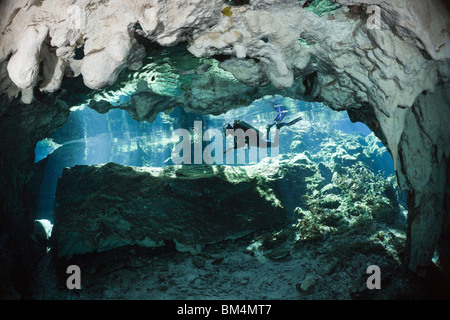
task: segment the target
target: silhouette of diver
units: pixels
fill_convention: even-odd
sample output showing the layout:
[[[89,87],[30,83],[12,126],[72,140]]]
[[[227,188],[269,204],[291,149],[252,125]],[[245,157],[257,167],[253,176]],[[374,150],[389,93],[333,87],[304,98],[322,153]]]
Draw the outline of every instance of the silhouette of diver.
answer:
[[[233,134],[236,130],[241,129],[243,130],[244,134],[250,129],[256,133],[256,139],[249,139],[249,135],[245,135],[243,139],[238,139],[236,135],[234,137],[234,146],[227,149],[223,152],[225,153],[231,150],[236,149],[247,146],[249,149],[251,145],[264,148],[277,147],[279,140],[279,129],[285,126],[290,126],[296,123],[302,119],[302,117],[299,117],[289,122],[282,122],[288,111],[281,105],[277,105],[273,107],[278,113],[276,117],[266,128],[266,133],[264,134],[260,131],[246,122],[241,120],[235,120],[232,126],[228,124],[224,126],[224,130],[226,133],[226,135]],[[270,136],[270,129],[275,125],[277,129],[275,133],[274,141],[271,141]],[[229,131],[226,129],[232,129],[233,131]]]

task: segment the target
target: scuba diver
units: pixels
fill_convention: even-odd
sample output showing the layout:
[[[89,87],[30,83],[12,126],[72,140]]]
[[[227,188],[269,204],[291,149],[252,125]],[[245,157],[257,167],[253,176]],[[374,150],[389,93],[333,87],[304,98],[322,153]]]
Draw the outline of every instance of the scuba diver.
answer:
[[[229,134],[233,134],[236,130],[241,129],[243,130],[244,134],[250,129],[256,133],[256,139],[249,139],[249,135],[245,135],[243,139],[237,139],[236,134],[234,137],[234,146],[227,149],[223,152],[225,153],[231,150],[236,149],[247,146],[250,150],[250,145],[264,148],[277,147],[279,140],[279,129],[285,126],[290,126],[296,123],[302,119],[302,117],[299,117],[289,122],[282,122],[288,111],[281,105],[277,105],[273,107],[278,113],[274,120],[266,127],[266,133],[264,134],[260,131],[246,122],[241,120],[235,120],[232,126],[228,124],[224,126],[224,130],[226,133],[226,137]],[[270,138],[270,129],[275,125],[277,129],[275,133],[274,141],[272,142]],[[232,132],[226,130],[229,129],[235,130]]]

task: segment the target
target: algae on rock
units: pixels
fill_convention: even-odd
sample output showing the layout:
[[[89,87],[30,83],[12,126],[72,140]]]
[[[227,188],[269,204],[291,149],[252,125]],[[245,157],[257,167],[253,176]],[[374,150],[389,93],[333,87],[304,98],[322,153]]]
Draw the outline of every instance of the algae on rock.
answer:
[[[178,250],[198,253],[204,245],[243,236],[253,231],[282,225],[288,222],[288,214],[279,201],[279,193],[275,180],[285,179],[287,175],[278,175],[278,162],[266,163],[245,167],[219,166],[171,166],[163,168],[147,168],[127,167],[112,163],[98,166],[77,166],[65,169],[59,181],[56,197],[55,221],[52,238],[59,256],[69,258],[75,254],[98,251],[104,251],[123,246],[136,244],[151,247],[164,246],[165,241],[174,241]],[[273,170],[266,169],[273,166]]]

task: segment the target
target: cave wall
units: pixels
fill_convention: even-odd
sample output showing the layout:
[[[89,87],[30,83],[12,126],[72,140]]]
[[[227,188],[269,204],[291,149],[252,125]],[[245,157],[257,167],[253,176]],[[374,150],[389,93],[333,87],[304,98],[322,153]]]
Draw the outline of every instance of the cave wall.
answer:
[[[444,122],[449,113],[448,88],[450,50],[449,35],[449,11],[445,1],[382,1],[315,1],[307,8],[305,1],[287,0],[280,1],[254,0],[247,5],[231,6],[220,0],[208,1],[155,0],[151,1],[100,0],[94,1],[46,0],[42,1],[6,0],[0,3],[0,89],[4,103],[0,107],[1,130],[11,136],[2,140],[1,160],[3,164],[2,179],[2,221],[29,219],[21,208],[21,195],[32,161],[32,154],[35,143],[57,128],[64,121],[73,97],[83,91],[78,87],[63,87],[71,79],[81,79],[88,90],[106,90],[124,73],[132,75],[141,72],[142,60],[149,53],[142,39],[165,47],[186,43],[190,53],[198,59],[221,57],[219,66],[247,86],[253,88],[270,86],[295,98],[323,102],[336,110],[348,110],[354,119],[362,119],[388,147],[392,155],[400,184],[408,193],[410,207],[407,257],[410,269],[419,273],[429,264],[446,212],[446,175],[450,150],[448,129]],[[224,111],[237,106],[233,98],[223,103],[223,97],[206,91],[210,82],[198,84],[193,93],[210,97],[205,104],[193,101],[185,107],[204,113]],[[177,100],[169,95],[160,98],[161,108],[155,108],[151,101],[155,97],[149,94],[135,100],[126,108],[148,118],[154,113],[170,109]],[[380,29],[367,28],[369,4],[380,7]],[[136,93],[147,92],[149,87],[140,85]],[[2,225],[9,230],[9,222]],[[92,102],[93,107],[102,101]],[[111,107],[107,103],[103,111]]]
[[[69,114],[69,108],[55,103],[54,99],[44,100],[42,102],[31,105],[24,105],[14,101],[10,102],[3,100],[1,104],[4,112],[0,117],[1,138],[0,143],[0,257],[1,264],[0,269],[0,299],[11,298],[20,298],[27,294],[31,273],[46,250],[45,243],[40,242],[34,234],[40,231],[36,229],[34,212],[29,210],[29,195],[25,191],[26,184],[30,181],[34,159],[34,150],[37,140],[45,138],[56,128],[64,124]]]
[[[407,110],[405,118],[405,128],[407,128],[402,135],[399,146],[401,163],[398,173],[401,188],[408,191],[408,222],[407,259],[412,270],[419,274],[425,274],[428,263],[432,258],[445,221],[448,217],[449,208],[446,199],[449,195],[446,188],[449,165],[449,142],[450,136],[445,127],[450,115],[449,87],[447,85],[431,93],[425,92],[417,99],[412,108]]]

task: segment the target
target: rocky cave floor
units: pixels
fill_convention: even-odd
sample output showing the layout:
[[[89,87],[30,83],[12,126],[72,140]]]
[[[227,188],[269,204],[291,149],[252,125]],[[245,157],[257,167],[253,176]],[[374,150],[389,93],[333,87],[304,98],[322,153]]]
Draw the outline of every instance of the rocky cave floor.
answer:
[[[95,253],[76,256],[69,261],[55,259],[49,253],[42,261],[34,277],[30,298],[34,299],[79,300],[115,299],[134,300],[146,299],[153,300],[183,300],[187,299],[204,300],[252,299],[271,300],[288,300],[391,299],[446,299],[450,297],[437,267],[426,279],[419,278],[407,270],[402,264],[399,256],[404,238],[397,235],[395,230],[376,233],[376,239],[368,237],[370,232],[387,226],[374,223],[363,232],[357,228],[330,236],[326,239],[296,243],[290,239],[291,227],[276,233],[270,232],[254,234],[235,240],[229,240],[207,246],[199,256],[177,252],[169,241],[164,248],[152,249],[136,246],[124,247],[101,253]],[[66,267],[71,264],[79,265],[81,270],[81,290],[69,290],[66,286]],[[366,283],[369,276],[366,272],[367,266],[377,264],[381,270],[381,289],[368,290]]]
[[[448,270],[450,254],[442,254],[426,278],[420,278],[408,270],[402,261],[406,237],[406,210],[394,176],[384,177],[375,165],[382,163],[387,151],[372,135],[367,136],[325,133],[319,128],[311,128],[290,144],[290,154],[281,154],[280,167],[284,181],[295,181],[289,194],[304,194],[296,202],[289,204],[294,213],[290,221],[275,229],[261,229],[233,239],[219,241],[205,246],[201,253],[195,255],[177,251],[173,241],[166,241],[164,247],[151,249],[132,245],[101,252],[94,252],[75,255],[69,260],[58,258],[52,249],[43,258],[35,271],[28,298],[42,300],[50,299],[67,300],[125,299],[177,300],[194,299],[227,300],[231,299],[282,300],[394,299],[450,299],[450,277],[440,270]],[[69,290],[66,285],[68,265],[79,265],[81,272],[81,290]],[[367,285],[367,267],[377,264],[381,271],[381,289],[368,290]],[[288,176],[289,172],[304,175],[303,184],[297,176]],[[322,142],[313,144],[313,140]]]

